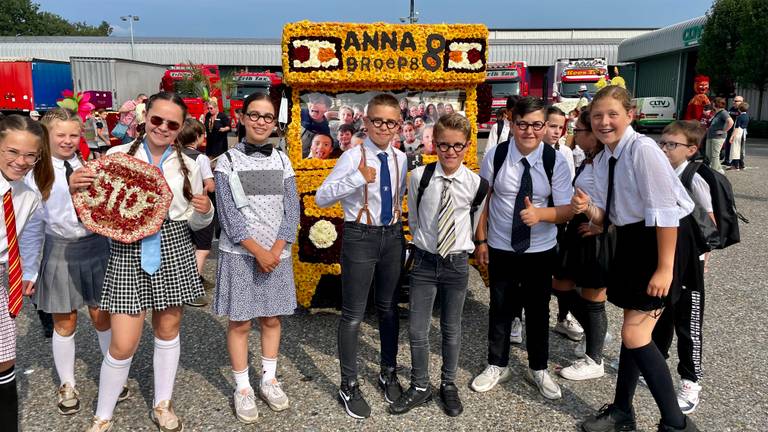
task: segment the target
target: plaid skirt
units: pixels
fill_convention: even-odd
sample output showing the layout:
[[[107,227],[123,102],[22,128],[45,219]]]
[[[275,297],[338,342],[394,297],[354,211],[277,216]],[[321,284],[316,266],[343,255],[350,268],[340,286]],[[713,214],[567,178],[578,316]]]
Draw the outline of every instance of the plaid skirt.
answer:
[[[100,308],[111,313],[136,314],[148,309],[161,310],[175,306],[181,306],[205,294],[196,268],[195,247],[191,240],[187,221],[174,221],[166,219],[161,226],[161,255],[160,268],[151,276],[141,268],[141,240],[131,243],[111,242],[110,253],[102,293]]]
[[[10,317],[8,310],[8,280],[7,265],[4,263],[0,265],[0,362],[12,360],[16,359],[16,329],[15,320]]]

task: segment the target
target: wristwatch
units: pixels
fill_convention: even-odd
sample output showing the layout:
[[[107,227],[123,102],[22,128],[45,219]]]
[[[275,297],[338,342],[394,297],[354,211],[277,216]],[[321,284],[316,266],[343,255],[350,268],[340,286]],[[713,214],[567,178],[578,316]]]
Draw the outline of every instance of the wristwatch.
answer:
[[[475,240],[473,241],[476,247],[482,244],[487,244],[487,239],[482,239],[484,240]]]

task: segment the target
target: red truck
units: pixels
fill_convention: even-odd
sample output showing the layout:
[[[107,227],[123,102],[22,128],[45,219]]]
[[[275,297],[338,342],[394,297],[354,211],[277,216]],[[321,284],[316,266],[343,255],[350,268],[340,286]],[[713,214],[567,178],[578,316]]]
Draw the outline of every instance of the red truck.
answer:
[[[607,63],[605,58],[564,58],[557,60],[555,64],[549,70],[547,80],[552,85],[548,95],[551,103],[561,103],[568,106],[572,105],[575,107],[579,99],[578,91],[582,86],[586,86],[588,93],[593,96],[596,91],[596,83],[602,79],[610,80]]]
[[[235,111],[242,108],[244,99],[253,93],[260,93],[269,94],[271,88],[274,88],[282,84],[282,77],[278,74],[267,71],[263,72],[241,72],[234,75],[234,79],[235,85],[232,89],[230,95],[230,116],[232,129],[235,131],[238,125],[238,120]]]
[[[191,68],[197,67],[208,80],[210,84],[207,89],[209,96],[217,98],[218,102],[219,111],[223,111],[224,108],[222,94],[220,88],[216,85],[221,79],[219,69],[217,65],[200,65],[178,64],[166,70],[161,82],[160,89],[164,91],[174,92],[181,96],[188,108],[189,115],[203,122],[206,111],[206,103],[202,98],[196,94],[179,91],[178,84],[182,81],[191,77],[192,73]]]
[[[529,95],[529,90],[530,78],[527,63],[522,61],[513,61],[515,62],[489,63],[487,67],[487,73],[486,84],[490,85],[492,89],[492,110],[491,119],[486,123],[482,123],[478,125],[478,132],[489,132],[492,126],[496,121],[496,111],[500,108],[505,108],[507,97],[515,95],[524,97]]]
[[[57,107],[56,100],[62,98],[62,92],[73,88],[70,63],[65,62],[28,58],[0,58],[0,111],[11,113],[16,112],[28,112],[33,110],[44,111]]]

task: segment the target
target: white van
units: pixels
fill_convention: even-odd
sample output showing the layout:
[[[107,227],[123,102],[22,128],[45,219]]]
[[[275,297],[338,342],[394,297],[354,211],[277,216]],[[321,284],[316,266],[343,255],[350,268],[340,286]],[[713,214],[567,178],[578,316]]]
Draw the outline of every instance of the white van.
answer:
[[[677,119],[675,100],[671,97],[645,97],[641,98],[632,99],[632,104],[635,111],[634,123],[634,127],[639,130],[655,128],[662,129],[668,124]]]

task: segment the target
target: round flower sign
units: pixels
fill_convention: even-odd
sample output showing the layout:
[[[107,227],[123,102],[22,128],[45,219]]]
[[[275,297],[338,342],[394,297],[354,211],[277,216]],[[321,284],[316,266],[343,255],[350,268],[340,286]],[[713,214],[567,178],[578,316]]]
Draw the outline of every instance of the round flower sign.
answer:
[[[116,153],[87,163],[87,167],[98,175],[89,188],[74,195],[73,202],[79,217],[86,228],[94,232],[115,240],[125,243],[135,242],[158,232],[168,212],[173,195],[160,170],[156,167],[123,153]]]

